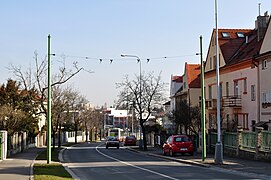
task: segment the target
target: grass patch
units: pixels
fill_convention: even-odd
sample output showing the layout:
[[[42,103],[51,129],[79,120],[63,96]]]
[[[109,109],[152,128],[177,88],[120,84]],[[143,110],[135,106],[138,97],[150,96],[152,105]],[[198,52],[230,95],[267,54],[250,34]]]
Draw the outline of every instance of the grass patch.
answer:
[[[59,162],[58,155],[61,149],[60,147],[60,149],[56,148],[56,149],[53,150],[52,148],[51,153],[51,160],[55,162]],[[36,159],[37,160],[47,160],[47,150],[45,150],[39,154]]]
[[[73,179],[69,173],[67,172],[61,164],[35,164],[34,167],[34,179],[37,180],[71,180]]]

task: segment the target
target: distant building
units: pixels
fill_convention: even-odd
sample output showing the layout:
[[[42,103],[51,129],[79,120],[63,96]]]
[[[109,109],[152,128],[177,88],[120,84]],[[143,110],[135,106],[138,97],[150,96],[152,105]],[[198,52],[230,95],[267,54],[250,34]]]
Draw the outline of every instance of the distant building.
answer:
[[[182,76],[175,76],[171,75],[170,90],[170,111],[172,112],[176,110],[176,96],[175,96],[178,91],[182,87],[183,83],[183,79]]]
[[[117,110],[114,108],[108,108],[103,111],[104,115],[104,129],[109,128],[119,128],[123,129],[128,128],[127,117],[127,110]]]

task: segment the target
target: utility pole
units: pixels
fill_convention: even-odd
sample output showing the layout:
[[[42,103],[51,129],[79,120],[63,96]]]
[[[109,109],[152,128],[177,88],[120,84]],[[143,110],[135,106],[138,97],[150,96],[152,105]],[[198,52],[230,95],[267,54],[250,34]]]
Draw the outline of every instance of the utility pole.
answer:
[[[223,164],[223,148],[221,140],[221,134],[220,111],[220,86],[219,69],[220,65],[219,60],[219,53],[218,36],[218,27],[217,8],[217,0],[215,0],[215,15],[216,33],[216,78],[217,96],[217,142],[215,148],[215,164]]]
[[[202,42],[202,36],[200,36],[200,50],[201,66],[201,124],[202,140],[202,161],[205,161],[206,159],[206,132],[205,121],[205,100],[204,83],[204,66],[203,59]]]
[[[48,90],[47,107],[47,164],[50,164],[51,162],[51,71],[50,52],[50,39],[51,37],[49,33],[48,38],[48,70]]]

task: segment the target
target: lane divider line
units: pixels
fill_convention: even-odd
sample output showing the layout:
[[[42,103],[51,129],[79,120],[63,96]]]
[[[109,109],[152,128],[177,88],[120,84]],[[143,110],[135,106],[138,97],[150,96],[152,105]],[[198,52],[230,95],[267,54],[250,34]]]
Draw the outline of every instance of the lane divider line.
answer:
[[[166,178],[174,180],[178,180],[177,178],[171,177],[167,175],[156,172],[145,168],[143,168],[139,166],[134,165],[130,163],[126,162],[120,160],[107,155],[98,150],[98,149],[100,145],[99,145],[96,147],[96,151],[100,154],[108,158],[121,163],[126,165],[131,166],[138,169],[152,173],[163,177]]]

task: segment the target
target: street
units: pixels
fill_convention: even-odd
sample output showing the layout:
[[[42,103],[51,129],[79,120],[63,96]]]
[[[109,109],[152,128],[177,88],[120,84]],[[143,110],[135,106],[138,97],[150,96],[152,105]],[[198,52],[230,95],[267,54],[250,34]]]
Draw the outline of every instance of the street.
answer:
[[[215,169],[196,166],[170,161],[155,157],[148,156],[143,154],[130,151],[124,147],[119,148],[121,149],[113,148],[105,149],[104,142],[100,143],[85,143],[69,148],[63,152],[63,163],[80,179],[129,179],[194,179],[248,179],[248,176],[242,176],[241,174],[231,173],[227,171],[215,170]]]

